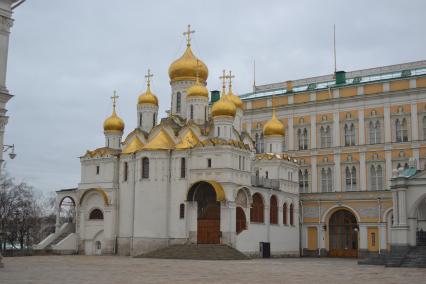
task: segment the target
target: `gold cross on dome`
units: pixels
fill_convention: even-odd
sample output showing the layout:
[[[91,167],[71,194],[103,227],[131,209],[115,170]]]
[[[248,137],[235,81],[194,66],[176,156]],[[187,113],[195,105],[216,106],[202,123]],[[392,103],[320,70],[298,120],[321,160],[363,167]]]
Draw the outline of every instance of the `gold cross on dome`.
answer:
[[[230,75],[226,76],[228,80],[229,78],[229,88],[233,87],[232,86],[232,79],[236,77],[233,75],[232,76],[232,72],[230,69],[229,74]]]
[[[118,97],[116,93],[117,93],[114,89],[113,94],[113,96],[111,97],[113,104],[113,106],[114,110],[116,106],[116,102],[119,97],[119,95]]]
[[[219,77],[220,80],[222,80],[222,93],[225,94],[226,84],[226,79],[228,78],[226,74],[226,72],[224,69],[222,72],[222,76]]]
[[[188,48],[190,45],[191,38],[190,35],[196,32],[194,31],[196,30],[191,30],[191,27],[188,23],[187,30],[187,31],[182,34],[185,36],[186,36],[187,44]]]
[[[147,81],[147,85],[149,88],[150,84],[150,81],[153,76],[155,76],[151,73],[150,69],[148,69],[147,74],[146,76],[145,74],[145,77]]]

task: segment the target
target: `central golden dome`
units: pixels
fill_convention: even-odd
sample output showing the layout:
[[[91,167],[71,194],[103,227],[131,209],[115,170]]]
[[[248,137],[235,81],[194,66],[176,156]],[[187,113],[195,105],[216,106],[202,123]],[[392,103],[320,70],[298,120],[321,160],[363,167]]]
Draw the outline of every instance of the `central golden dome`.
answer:
[[[190,44],[188,44],[184,54],[180,58],[176,60],[170,65],[168,73],[171,81],[191,80],[195,80],[198,74],[201,81],[204,82],[208,79],[208,69],[206,65],[193,54]]]
[[[138,100],[138,104],[152,104],[158,106],[158,98],[152,93],[150,89],[150,85],[148,83],[146,92],[139,96]]]
[[[273,110],[273,114],[271,119],[265,124],[263,130],[263,134],[266,136],[274,136],[278,135],[279,136],[283,136],[285,135],[284,126],[281,121],[280,121],[276,118],[275,111],[276,110]]]
[[[123,120],[119,117],[117,115],[114,107],[112,115],[105,120],[103,125],[105,133],[106,132],[117,131],[122,132],[124,129],[125,125]]]
[[[228,116],[235,117],[236,111],[236,107],[234,103],[229,100],[227,95],[223,94],[221,98],[218,101],[213,104],[212,109],[212,115],[213,117],[222,116]]]

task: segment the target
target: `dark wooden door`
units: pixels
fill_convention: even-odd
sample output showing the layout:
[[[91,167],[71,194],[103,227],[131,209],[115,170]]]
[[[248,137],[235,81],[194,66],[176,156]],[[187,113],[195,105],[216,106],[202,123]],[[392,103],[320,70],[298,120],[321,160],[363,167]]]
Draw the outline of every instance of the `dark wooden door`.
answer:
[[[203,208],[202,209],[198,218],[197,225],[197,244],[220,244],[220,204],[215,202],[214,204],[210,204]]]
[[[329,226],[329,256],[336,257],[357,257],[358,253],[358,225],[355,216],[350,212],[346,210],[340,210],[333,214],[330,219]]]

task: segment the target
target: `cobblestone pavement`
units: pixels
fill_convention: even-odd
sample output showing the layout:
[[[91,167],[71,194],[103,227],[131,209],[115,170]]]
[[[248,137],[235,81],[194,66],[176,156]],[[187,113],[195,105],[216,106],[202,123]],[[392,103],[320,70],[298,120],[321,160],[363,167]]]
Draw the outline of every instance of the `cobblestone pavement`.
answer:
[[[0,269],[0,284],[7,284],[41,283],[46,284],[94,283],[98,284],[119,283],[129,284],[134,283],[273,283],[364,283],[426,283],[426,269],[414,268],[387,268],[380,266],[359,266],[354,259],[308,258],[284,259],[262,259],[238,261],[206,261],[147,259],[111,256],[34,256],[27,257],[4,258],[5,268]]]

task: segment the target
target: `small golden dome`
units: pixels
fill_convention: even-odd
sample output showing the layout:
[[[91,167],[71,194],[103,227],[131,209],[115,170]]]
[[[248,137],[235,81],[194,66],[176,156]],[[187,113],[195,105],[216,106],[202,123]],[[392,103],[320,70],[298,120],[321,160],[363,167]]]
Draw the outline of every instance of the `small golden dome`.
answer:
[[[274,136],[276,135],[283,136],[285,135],[284,126],[281,121],[280,121],[277,119],[275,114],[275,110],[273,110],[273,114],[271,119],[265,124],[263,130],[263,134],[266,136]]]
[[[148,84],[146,92],[139,96],[138,100],[138,104],[152,104],[158,106],[158,99],[155,94],[152,93],[150,89],[150,85]]]
[[[239,96],[238,96],[234,94],[233,95],[232,89],[230,89],[227,95],[229,100],[234,103],[235,106],[240,109],[243,109],[243,103]]]
[[[189,88],[188,87],[187,94],[187,98],[192,97],[204,97],[208,99],[209,95],[209,93],[207,89],[204,85],[199,82],[198,77],[196,83]]]
[[[194,55],[191,49],[190,44],[188,44],[185,52],[180,58],[176,60],[170,65],[168,73],[171,81],[190,80],[195,80],[198,72],[200,78],[202,82],[206,81],[208,77],[208,69],[206,65]]]
[[[105,132],[114,131],[116,131],[123,132],[125,125],[123,121],[120,117],[118,117],[115,111],[115,107],[114,107],[112,115],[105,120],[103,125],[104,129]]]
[[[213,104],[212,109],[212,115],[213,117],[220,116],[228,116],[235,117],[236,111],[236,105],[229,100],[227,95],[223,94],[221,98],[216,102]]]

